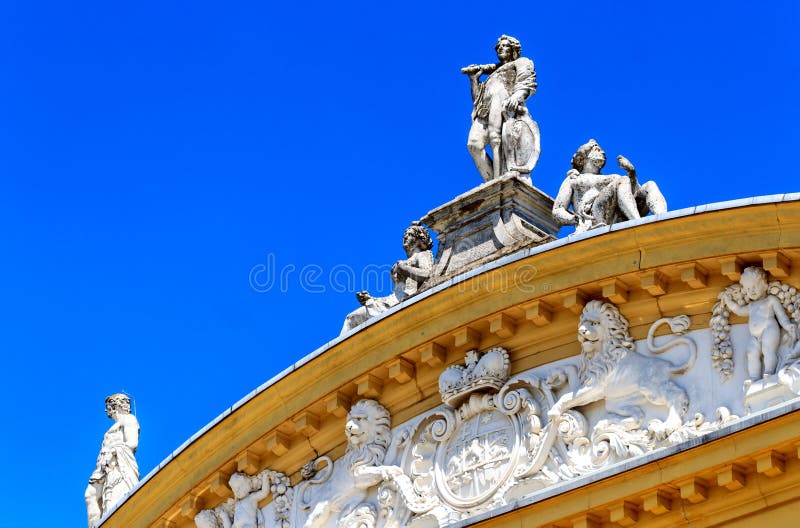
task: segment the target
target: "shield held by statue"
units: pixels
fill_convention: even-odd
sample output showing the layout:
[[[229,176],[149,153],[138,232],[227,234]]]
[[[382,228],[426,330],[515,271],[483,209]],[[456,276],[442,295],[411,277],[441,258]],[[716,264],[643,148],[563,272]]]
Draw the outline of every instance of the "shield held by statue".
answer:
[[[516,171],[522,174],[527,174],[531,172],[537,163],[540,153],[540,134],[538,124],[530,116],[526,108],[522,113],[516,116],[507,117],[503,124],[502,131],[502,143],[506,172]]]

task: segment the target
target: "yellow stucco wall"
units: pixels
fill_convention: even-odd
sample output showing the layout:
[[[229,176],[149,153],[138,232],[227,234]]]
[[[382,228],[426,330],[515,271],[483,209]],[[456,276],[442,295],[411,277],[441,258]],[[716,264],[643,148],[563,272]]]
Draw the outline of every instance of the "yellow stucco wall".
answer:
[[[511,353],[512,374],[580,353],[575,335],[579,313],[587,300],[600,297],[615,302],[630,322],[633,338],[643,338],[650,324],[658,318],[685,313],[691,316],[692,329],[706,328],[717,293],[736,279],[745,265],[760,265],[784,282],[800,287],[800,201],[750,205],[646,222],[636,226],[598,234],[513,256],[503,264],[490,265],[480,274],[441,285],[406,302],[403,307],[331,346],[266,386],[175,455],[104,522],[104,528],[189,527],[197,510],[216,506],[228,496],[227,478],[234,471],[253,473],[266,467],[288,474],[297,482],[299,468],[318,453],[338,457],[344,452],[343,419],[351,403],[363,397],[377,398],[391,413],[395,425],[441,404],[436,380],[446,366],[462,362],[465,350],[501,345]],[[798,451],[800,444],[800,412],[795,412],[616,476],[488,520],[480,525],[505,526],[624,526],[636,522],[642,526],[759,526],[791,520],[800,490]]]

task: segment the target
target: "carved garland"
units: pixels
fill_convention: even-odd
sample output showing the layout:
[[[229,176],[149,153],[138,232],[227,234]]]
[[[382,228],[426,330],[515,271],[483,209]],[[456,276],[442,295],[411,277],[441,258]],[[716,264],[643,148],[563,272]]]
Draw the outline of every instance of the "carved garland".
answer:
[[[741,306],[746,306],[746,302],[742,286],[738,283],[726,287],[718,296],[718,302],[713,306],[710,324],[713,342],[711,352],[712,361],[715,369],[719,371],[723,382],[728,381],[733,374],[734,368],[734,352],[732,343],[730,339],[730,326],[729,321],[730,311],[725,305],[724,299],[730,300]],[[800,322],[800,293],[796,288],[778,281],[768,282],[768,294],[777,296],[790,319],[796,323]]]
[[[687,316],[660,319],[651,325],[645,342],[646,354],[638,351],[628,331],[628,321],[612,303],[589,301],[582,312],[578,332],[582,355],[559,365],[510,376],[509,353],[501,347],[467,353],[464,364],[449,366],[438,378],[443,404],[391,433],[389,411],[373,400],[360,400],[350,409],[345,430],[349,448],[339,461],[322,456],[302,469],[303,479],[293,489],[285,475],[267,470],[252,478],[251,494],[239,491],[237,497],[212,510],[204,510],[195,518],[197,528],[228,528],[249,522],[257,528],[269,525],[268,516],[281,528],[397,528],[405,526],[446,525],[530,496],[538,490],[591,473],[616,463],[701,436],[739,419],[725,407],[718,407],[715,421],[707,421],[700,412],[688,417],[689,393],[673,378],[693,369],[697,345],[686,333],[691,325]],[[793,321],[800,315],[800,297],[796,289],[773,281],[768,292],[778,298]],[[715,305],[715,346],[729,342],[728,312]],[[678,345],[688,353],[680,365],[656,356]],[[631,395],[659,407],[660,418],[629,402]],[[719,295],[745,302],[740,286],[733,285]],[[257,511],[252,506],[264,499],[267,482],[273,497],[272,504]],[[656,329],[668,323],[672,334],[655,340]],[[732,372],[732,354],[727,365]]]

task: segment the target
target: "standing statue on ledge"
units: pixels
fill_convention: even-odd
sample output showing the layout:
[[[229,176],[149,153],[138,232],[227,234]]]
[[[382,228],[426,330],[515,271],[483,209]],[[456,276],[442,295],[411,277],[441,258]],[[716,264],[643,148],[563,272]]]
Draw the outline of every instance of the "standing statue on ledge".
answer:
[[[536,91],[537,86],[534,65],[530,59],[521,56],[521,44],[517,39],[503,34],[498,40],[495,48],[499,64],[471,65],[460,70],[469,76],[473,101],[472,124],[468,138],[468,147],[477,168],[483,178],[487,182],[507,174],[529,174],[538,160],[540,149],[540,138],[538,126],[531,118],[526,107],[526,99]],[[492,157],[487,156],[486,145],[491,147]],[[482,83],[479,78],[485,74],[487,78]]]
[[[626,172],[626,176],[615,174],[605,175],[600,173],[606,162],[606,154],[594,139],[590,139],[586,144],[582,145],[574,155],[571,162],[573,167],[562,184],[553,206],[553,218],[559,225],[575,225],[578,233],[624,220],[637,219],[650,213],[657,214],[667,212],[667,204],[656,184],[651,181],[639,186],[635,169],[631,162],[621,155],[617,157],[618,163]]]
[[[122,498],[139,483],[139,471],[134,455],[138,445],[139,425],[134,415],[130,414],[131,404],[128,395],[117,393],[106,398],[106,412],[109,418],[113,419],[114,423],[105,433],[94,471],[90,477],[85,494],[89,528],[93,527],[104,515],[119,503]]]
[[[417,293],[423,284],[431,275],[434,265],[434,258],[431,250],[433,243],[427,229],[415,221],[404,233],[403,243],[408,259],[396,261],[391,270],[391,276],[394,283],[394,292],[386,297],[373,297],[366,291],[357,292],[356,296],[361,307],[347,315],[341,333],[345,333],[368,319],[385,311],[407,298]]]

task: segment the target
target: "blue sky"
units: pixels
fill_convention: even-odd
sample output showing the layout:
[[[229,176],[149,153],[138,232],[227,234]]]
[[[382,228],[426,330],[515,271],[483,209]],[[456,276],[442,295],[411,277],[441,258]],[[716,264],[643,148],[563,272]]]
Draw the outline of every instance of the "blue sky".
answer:
[[[358,306],[352,292],[365,288],[384,294],[389,286],[359,281],[365,266],[389,264],[402,256],[402,230],[430,210],[482,182],[465,148],[471,107],[467,78],[458,72],[463,65],[494,61],[493,44],[502,32],[516,36],[536,66],[540,90],[527,103],[542,132],[542,156],[532,176],[535,186],[554,196],[576,148],[593,136],[607,150],[612,171],[616,154],[625,154],[637,167],[641,180],[656,179],[672,209],[731,199],[800,190],[789,154],[798,150],[799,20],[796,2],[520,2],[496,9],[483,2],[369,3],[53,2],[7,1],[0,4],[0,246],[0,346],[4,359],[0,389],[4,435],[0,435],[1,494],[7,505],[0,527],[82,526],[86,521],[82,495],[108,421],[103,412],[104,396],[124,389],[134,396],[142,433],[138,458],[143,476],[215,416],[286,366],[337,336],[346,313]],[[252,288],[248,277],[254,267],[286,277],[270,288]]]

